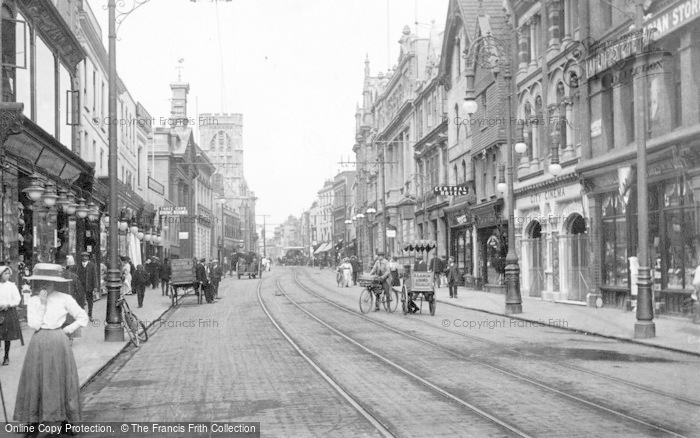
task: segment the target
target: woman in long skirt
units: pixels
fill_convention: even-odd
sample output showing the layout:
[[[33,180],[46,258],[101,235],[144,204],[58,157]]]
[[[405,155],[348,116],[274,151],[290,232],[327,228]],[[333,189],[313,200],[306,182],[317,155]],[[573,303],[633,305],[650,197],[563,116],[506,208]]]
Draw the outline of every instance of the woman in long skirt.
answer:
[[[0,340],[4,340],[4,357],[2,365],[9,365],[9,354],[11,341],[21,339],[21,329],[18,316],[16,310],[21,301],[21,297],[16,285],[9,280],[12,272],[8,266],[0,266]]]
[[[27,311],[28,326],[36,330],[29,344],[20,377],[15,406],[14,420],[34,425],[34,431],[38,423],[50,423],[54,422],[71,423],[80,421],[81,411],[80,389],[77,367],[68,336],[80,327],[86,327],[89,321],[88,315],[70,295],[55,291],[55,284],[68,281],[62,277],[60,265],[39,263],[35,265],[32,276],[27,278],[33,282],[33,296],[28,300]],[[62,328],[68,314],[76,320],[71,324]]]

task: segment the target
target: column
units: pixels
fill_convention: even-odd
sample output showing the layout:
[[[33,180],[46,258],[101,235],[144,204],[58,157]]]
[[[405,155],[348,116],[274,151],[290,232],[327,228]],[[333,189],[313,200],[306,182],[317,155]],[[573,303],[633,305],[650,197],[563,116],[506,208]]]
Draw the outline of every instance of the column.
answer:
[[[566,142],[562,155],[562,161],[566,161],[573,158],[575,155],[574,146],[573,148],[574,138],[574,133],[572,128],[573,120],[573,101],[570,99],[565,99],[563,102],[565,119],[566,127]]]
[[[589,236],[589,276],[590,280],[589,289],[586,299],[588,307],[602,307],[602,296],[599,287],[602,283],[601,272],[601,247],[602,209],[599,199],[595,196],[587,194],[588,198],[589,216],[591,223],[587,224],[587,232]]]
[[[528,22],[528,27],[530,31],[530,55],[529,68],[537,68],[538,63],[537,59],[538,53],[538,45],[539,39],[537,35],[538,26],[539,22],[539,15],[534,15]]]
[[[530,53],[531,39],[531,26],[526,24],[520,28],[519,37],[519,70],[527,70],[528,65],[531,59]]]
[[[680,46],[676,56],[680,56],[680,67],[681,83],[683,88],[682,99],[682,113],[683,125],[687,126],[693,124],[700,122],[700,111],[699,87],[698,83],[694,80],[700,67],[700,43],[698,43],[699,31],[689,30],[680,37]],[[671,61],[664,60],[664,63]]]
[[[565,43],[571,41],[572,27],[572,0],[564,0],[563,5],[564,23],[564,27],[563,32],[559,32],[563,34],[562,43]],[[564,44],[564,48],[566,45]]]
[[[560,0],[550,0],[547,2],[548,16],[549,18],[548,41],[547,53],[559,50],[560,44],[560,10],[561,4]]]

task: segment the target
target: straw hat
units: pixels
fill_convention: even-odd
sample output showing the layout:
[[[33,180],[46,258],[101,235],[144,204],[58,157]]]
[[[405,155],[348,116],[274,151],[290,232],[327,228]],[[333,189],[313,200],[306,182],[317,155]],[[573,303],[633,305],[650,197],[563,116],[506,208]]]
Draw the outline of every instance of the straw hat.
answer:
[[[27,280],[39,280],[43,281],[64,282],[68,282],[72,280],[63,278],[63,268],[61,265],[49,263],[37,263],[34,267],[33,271],[33,275],[25,278]]]

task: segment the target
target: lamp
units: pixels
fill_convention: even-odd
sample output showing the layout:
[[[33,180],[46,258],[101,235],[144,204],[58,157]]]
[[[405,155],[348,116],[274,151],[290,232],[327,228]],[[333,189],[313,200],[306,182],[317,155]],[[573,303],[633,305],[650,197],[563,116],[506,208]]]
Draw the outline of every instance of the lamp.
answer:
[[[498,191],[502,193],[502,194],[506,192],[508,188],[505,178],[505,165],[500,163],[499,168],[499,178],[497,186]]]
[[[137,230],[136,236],[138,239],[140,241],[144,239],[144,234],[142,230],[140,229]]]
[[[517,130],[518,136],[517,140],[514,146],[515,152],[519,154],[524,154],[527,150],[527,145],[524,141],[524,136],[528,134],[524,134],[524,129],[523,125],[520,125]]]
[[[352,225],[352,220],[348,219],[343,222],[347,225]]]
[[[135,221],[132,221],[132,226],[131,224],[130,230],[132,234],[137,234],[139,230],[139,228]]]
[[[34,173],[30,178],[29,186],[23,189],[22,192],[26,194],[30,200],[34,201],[38,201],[42,196],[44,192],[44,187],[38,174]]]
[[[76,209],[79,205],[75,203],[75,196],[72,192],[68,192],[67,197],[67,203],[63,205],[63,210],[67,215],[71,215],[75,213]]]
[[[58,192],[59,194],[58,198],[55,204],[58,210],[65,212],[65,206],[69,203],[66,190],[62,188],[60,188]]]
[[[88,213],[88,209],[85,203],[85,199],[83,198],[79,198],[78,201],[78,205],[76,208],[75,213],[77,217],[83,219],[87,217]]]
[[[371,207],[366,210],[366,212],[367,214],[372,215],[377,213],[377,210],[375,208]]]
[[[45,189],[41,197],[42,200],[47,207],[53,207],[56,203],[56,202],[59,197],[56,193],[54,184],[48,182],[45,187]]]
[[[144,239],[147,242],[151,241],[152,237],[151,231],[149,231],[145,234]]]
[[[119,230],[122,231],[126,231],[129,227],[128,223],[125,221],[119,221],[118,226]]]
[[[108,214],[105,214],[102,219],[104,224],[107,226],[109,225],[109,222],[110,218]]]
[[[98,210],[96,205],[92,201],[87,204],[88,212],[88,219],[92,222],[94,222],[98,220],[99,216],[99,210]]]
[[[364,217],[365,217],[363,213],[358,213],[355,217],[358,219],[364,219]]]
[[[471,116],[478,110],[478,105],[475,99],[474,88],[474,77],[475,75],[474,68],[470,67],[467,68],[465,73],[467,81],[467,86],[463,105],[463,109],[465,113]]]

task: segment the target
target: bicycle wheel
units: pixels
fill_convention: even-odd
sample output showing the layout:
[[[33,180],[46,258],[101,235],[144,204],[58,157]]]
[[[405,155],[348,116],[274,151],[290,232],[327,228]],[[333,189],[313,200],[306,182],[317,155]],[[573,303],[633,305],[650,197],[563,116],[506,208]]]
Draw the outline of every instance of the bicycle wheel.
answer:
[[[146,326],[144,322],[140,321],[138,321],[138,329],[136,335],[139,339],[141,343],[147,341],[148,339],[148,334]]]
[[[134,315],[127,311],[122,311],[122,323],[126,332],[134,346],[139,347],[140,343],[140,339],[138,335],[138,319]]]
[[[401,298],[402,304],[402,308],[404,315],[408,313],[409,309],[408,298],[407,291],[405,285],[402,288],[402,293]]]
[[[365,288],[361,293],[359,299],[359,304],[361,312],[364,314],[371,312],[373,303],[373,293],[369,289]]]
[[[389,295],[390,299],[389,303],[385,303],[385,307],[387,311],[391,313],[395,312],[398,307],[399,298],[398,293],[397,291],[392,288],[392,289]]]
[[[429,300],[429,305],[430,315],[433,316],[435,315],[436,307],[436,300],[434,296],[430,296],[432,297]]]

